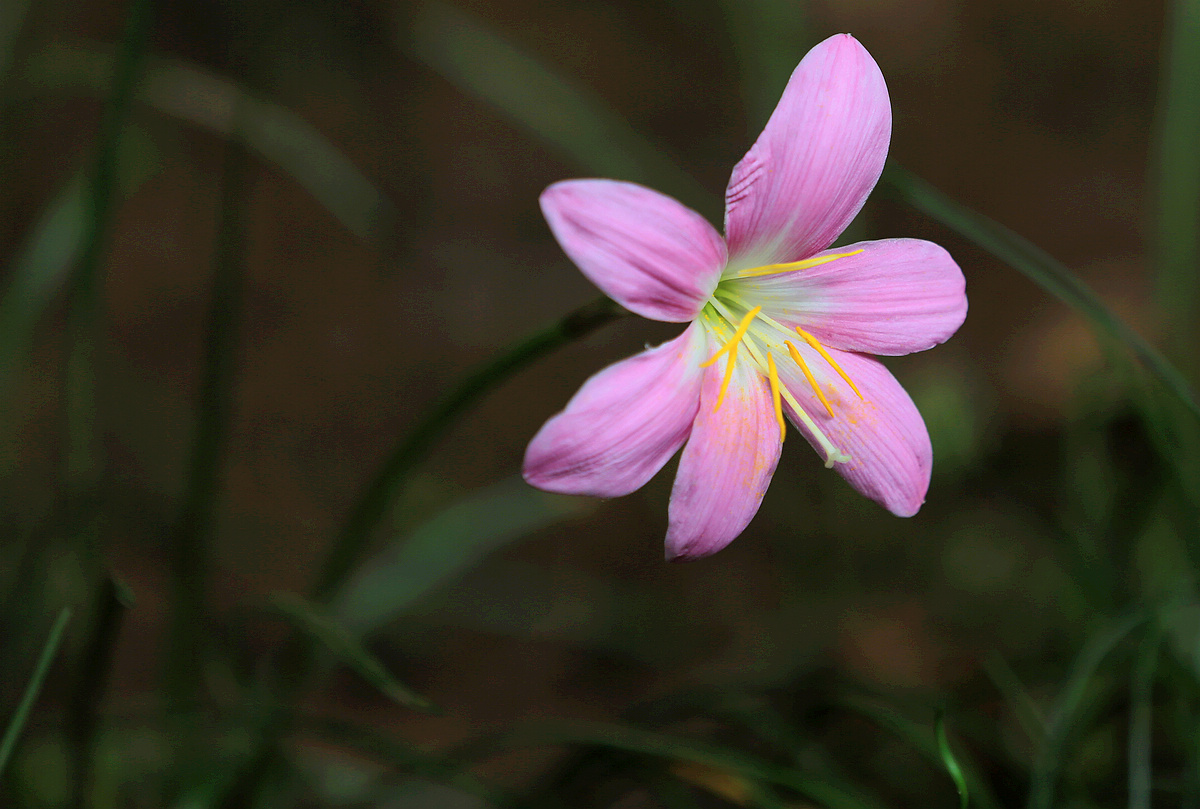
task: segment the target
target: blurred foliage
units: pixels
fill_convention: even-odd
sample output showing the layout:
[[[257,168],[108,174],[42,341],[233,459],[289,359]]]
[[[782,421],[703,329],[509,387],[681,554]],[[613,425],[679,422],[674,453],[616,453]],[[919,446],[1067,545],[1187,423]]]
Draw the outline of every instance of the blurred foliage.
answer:
[[[0,3],[0,449],[0,729],[0,805],[16,807],[824,807],[1200,805],[1200,421],[1195,395],[1200,3],[1179,0],[1151,13],[1067,2],[890,4],[637,0],[558,9],[531,2],[28,2]],[[929,503],[909,522],[880,513],[789,445],[761,514],[736,545],[704,563],[665,567],[658,558],[667,490],[661,476],[636,497],[603,503],[545,495],[513,477],[524,441],[590,371],[657,336],[623,320],[608,302],[592,302],[537,218],[537,190],[576,172],[644,182],[718,217],[720,183],[768,115],[791,68],[812,43],[845,27],[861,30],[892,84],[897,140],[884,189],[852,226],[856,238],[915,234],[947,243],[966,271],[973,310],[963,334],[933,354],[895,365],[927,420],[937,457]],[[1156,95],[1136,78],[1161,71]],[[966,95],[949,74],[972,76]]]

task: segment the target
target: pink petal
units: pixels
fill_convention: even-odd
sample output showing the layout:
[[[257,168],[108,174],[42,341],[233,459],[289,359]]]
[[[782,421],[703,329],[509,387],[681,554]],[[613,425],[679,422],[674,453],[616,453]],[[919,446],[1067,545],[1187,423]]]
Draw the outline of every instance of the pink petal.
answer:
[[[861,400],[815,351],[804,344],[797,345],[834,412],[832,419],[796,365],[789,360],[778,362],[780,380],[793,394],[809,416],[840,451],[851,457],[849,462],[835,464],[834,468],[857,490],[898,516],[912,516],[920,509],[929,485],[932,463],[932,451],[926,426],[910,397],[885,367],[872,357],[828,348],[830,354],[857,386],[863,396]],[[789,417],[816,448],[817,443],[788,406]]]
[[[563,411],[550,419],[534,437],[527,450],[522,471],[527,482],[541,489],[560,493],[612,497],[625,495],[643,486],[686,441],[699,406],[703,334],[699,327],[693,324],[679,337],[606,368],[589,378]]]
[[[699,214],[671,198],[640,185],[612,180],[573,180],[552,184],[539,197],[543,213],[561,247],[589,280],[624,307],[649,319],[672,322],[686,322],[697,314],[716,285],[727,258],[724,241],[714,228]]]
[[[803,259],[829,246],[854,218],[882,172],[890,138],[891,112],[887,89],[878,66],[864,48],[849,34],[833,36],[814,47],[799,64],[759,139],[733,171],[726,194],[725,228],[731,256],[738,267]]]
[[[757,512],[777,464],[782,444],[768,383],[744,357],[735,365],[735,373],[720,408],[714,411],[723,372],[724,361],[706,369],[698,412],[690,438],[682,453],[669,507],[669,527],[666,539],[666,555],[669,560],[697,558],[715,553],[739,535]]]
[[[815,336],[822,343],[846,350],[883,355],[900,355],[927,349],[948,339],[964,321],[967,309],[965,280],[959,267],[942,247],[927,241],[908,238],[859,243],[835,249],[835,253],[862,252],[795,272],[736,281],[746,289],[745,297],[763,305],[765,313],[792,329],[797,325]]]

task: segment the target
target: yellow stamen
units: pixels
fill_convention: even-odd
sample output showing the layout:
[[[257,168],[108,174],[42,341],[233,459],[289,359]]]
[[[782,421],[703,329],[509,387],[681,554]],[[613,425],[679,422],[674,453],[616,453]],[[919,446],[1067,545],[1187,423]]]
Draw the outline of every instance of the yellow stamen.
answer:
[[[772,354],[768,353],[767,357],[769,376],[775,414],[780,430],[781,444],[785,438],[786,430],[786,424],[783,416],[780,393],[780,384],[778,378],[776,367]]]
[[[821,354],[826,361],[853,390],[860,400],[865,400],[861,393],[855,384],[840,366],[834,360],[822,345],[810,334],[804,331],[800,328],[796,326],[795,330],[799,336],[807,342],[812,347]]]
[[[821,255],[790,263],[765,265],[741,271],[734,275],[735,278],[744,278],[764,276],[802,270],[821,265],[840,258],[852,256],[864,251],[860,249],[844,253]]]
[[[761,311],[762,306],[757,306],[748,311],[739,324],[731,338],[723,347],[718,350],[706,361],[701,363],[700,367],[707,367],[715,363],[722,353],[730,352],[731,361],[735,355],[737,345],[748,329],[755,316]]]
[[[788,341],[783,341],[795,363],[799,366],[814,392],[825,407],[830,417],[835,417],[834,412],[829,402],[821,390],[805,361],[793,344]]]
[[[701,363],[700,367],[707,367],[715,363],[721,354],[728,352],[729,356],[714,411],[718,410],[722,403],[733,373],[738,344],[745,334],[754,318],[761,310],[761,306],[756,306],[747,313],[727,343],[717,351],[706,361]]]

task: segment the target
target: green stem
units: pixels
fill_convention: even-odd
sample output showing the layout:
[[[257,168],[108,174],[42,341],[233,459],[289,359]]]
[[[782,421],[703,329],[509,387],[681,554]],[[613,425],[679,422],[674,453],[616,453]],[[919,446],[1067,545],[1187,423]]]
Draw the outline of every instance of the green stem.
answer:
[[[340,531],[310,592],[310,599],[317,604],[329,604],[368,547],[376,529],[415,468],[462,413],[492,389],[538,359],[582,337],[624,313],[614,302],[603,298],[583,306],[547,328],[532,335],[474,371],[432,407],[407,436],[398,443],[362,493]],[[256,731],[256,744],[245,768],[232,782],[218,804],[228,809],[251,806],[263,780],[271,772],[277,760],[279,740],[292,725],[293,706],[309,680],[316,658],[316,650],[310,638],[293,634],[273,664],[272,699]]]
[[[72,808],[83,809],[88,805],[91,796],[93,764],[98,713],[107,685],[110,669],[125,611],[132,602],[132,596],[124,584],[109,575],[103,579],[96,599],[97,611],[77,669],[76,680],[68,710],[68,731],[70,735],[70,752],[73,760],[72,773]]]
[[[1200,420],[1200,405],[1186,378],[1152,345],[1117,316],[1094,291],[1062,264],[1043,250],[1004,226],[956,202],[923,180],[893,163],[889,163],[881,181],[908,204],[949,228],[1023,274],[1088,319],[1097,332],[1123,343],[1189,412],[1193,418]]]
[[[227,145],[203,374],[199,406],[184,500],[174,535],[172,616],[165,675],[168,710],[180,718],[185,732],[195,731],[196,723],[188,718],[197,710],[201,667],[206,638],[204,625],[208,592],[211,542],[221,480],[221,472],[235,384],[244,256],[244,203],[248,157],[240,144],[230,139]]]
[[[31,4],[30,0],[6,0],[0,7],[0,88],[5,87],[5,81],[10,67],[13,61],[18,39],[27,13]],[[4,104],[4,99],[0,97],[0,104]]]
[[[74,274],[69,319],[71,350],[67,365],[67,413],[68,445],[66,456],[66,476],[69,490],[76,492],[93,488],[101,472],[101,458],[95,424],[95,362],[100,313],[101,266],[107,250],[107,234],[111,219],[122,134],[129,116],[151,26],[153,0],[131,0],[113,81],[113,89],[104,108],[98,134],[93,168],[88,187],[88,212],[81,256]]]
[[[61,642],[71,615],[71,608],[63,608],[50,632],[21,700],[0,741],[0,776],[4,772],[34,705]]]
[[[1174,357],[1189,371],[1197,371],[1195,348],[1199,333],[1196,321],[1197,309],[1200,305],[1200,151],[1196,145],[1200,140],[1200,0],[1173,0],[1168,7],[1167,40],[1163,56],[1163,71],[1158,100],[1158,128],[1152,183],[1157,193],[1154,249],[1157,268],[1160,304],[1167,315]]]
[[[604,325],[624,312],[608,299],[600,299],[582,307],[551,326],[531,336],[471,374],[435,405],[406,438],[397,445],[362,494],[340,532],[310,593],[310,599],[326,604],[335,594],[361,556],[377,527],[411,472],[460,415],[484,394],[532,362]]]

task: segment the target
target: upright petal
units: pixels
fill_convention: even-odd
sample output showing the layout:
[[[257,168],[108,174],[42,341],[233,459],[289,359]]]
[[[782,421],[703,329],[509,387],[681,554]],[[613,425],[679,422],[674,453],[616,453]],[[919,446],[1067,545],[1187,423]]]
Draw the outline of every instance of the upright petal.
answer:
[[[550,419],[534,437],[526,451],[523,474],[529,484],[549,491],[605,497],[623,496],[643,486],[686,441],[699,406],[703,334],[699,327],[693,324],[679,337],[606,368],[589,378],[563,411]]]
[[[900,355],[928,349],[947,340],[963,323],[967,310],[964,275],[945,249],[928,241],[912,239],[893,239],[853,244],[835,249],[838,254],[857,252],[804,270],[736,281],[746,298],[762,304],[765,313],[792,329],[799,326],[825,344],[846,350],[883,355]]]
[[[699,214],[667,196],[633,183],[599,179],[564,181],[549,186],[540,197],[542,211],[559,244],[589,280],[624,307],[649,319],[672,322],[686,322],[697,314],[716,285],[727,258],[724,241],[708,221]]]
[[[721,406],[715,410],[726,360],[706,369],[697,416],[681,458],[669,506],[669,527],[666,539],[667,559],[697,558],[715,553],[739,535],[757,512],[778,462],[782,443],[769,384],[747,361],[738,362]]]
[[[726,194],[725,230],[733,265],[738,267],[803,259],[829,246],[857,214],[882,172],[890,138],[891,112],[887,88],[878,66],[865,49],[850,35],[841,33],[813,47],[794,71],[781,99],[758,140],[733,171]]]
[[[859,389],[861,399],[821,356],[802,343],[800,350],[833,412],[833,417],[813,393],[812,388],[796,365],[789,361],[778,364],[781,382],[792,392],[807,414],[841,452],[849,456],[849,462],[835,464],[834,468],[857,490],[898,516],[911,516],[919,510],[929,486],[932,463],[932,451],[927,429],[912,400],[888,370],[878,360],[858,354],[830,348],[828,353]],[[789,418],[814,446],[818,446],[808,429],[788,406]]]

